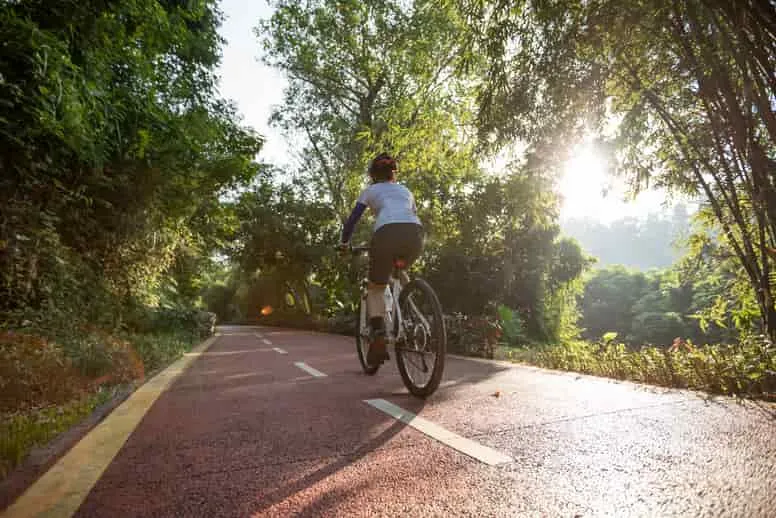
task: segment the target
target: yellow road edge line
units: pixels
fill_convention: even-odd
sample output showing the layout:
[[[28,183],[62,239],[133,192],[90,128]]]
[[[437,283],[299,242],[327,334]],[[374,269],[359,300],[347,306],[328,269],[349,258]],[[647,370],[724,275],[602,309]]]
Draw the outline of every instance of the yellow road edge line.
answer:
[[[190,354],[183,356],[140,387],[75,445],[17,499],[13,504],[0,514],[1,518],[54,517],[71,517],[78,509],[149,409],[157,399],[172,383],[185,370],[221,336],[217,333],[193,349]]]

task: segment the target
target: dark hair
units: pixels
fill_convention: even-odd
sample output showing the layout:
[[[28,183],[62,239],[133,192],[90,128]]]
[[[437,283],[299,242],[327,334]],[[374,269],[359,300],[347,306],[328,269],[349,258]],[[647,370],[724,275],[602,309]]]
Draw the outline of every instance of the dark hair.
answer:
[[[374,182],[383,182],[392,180],[394,178],[397,167],[397,161],[387,153],[381,153],[374,158],[370,164],[369,169],[369,174],[373,181]]]

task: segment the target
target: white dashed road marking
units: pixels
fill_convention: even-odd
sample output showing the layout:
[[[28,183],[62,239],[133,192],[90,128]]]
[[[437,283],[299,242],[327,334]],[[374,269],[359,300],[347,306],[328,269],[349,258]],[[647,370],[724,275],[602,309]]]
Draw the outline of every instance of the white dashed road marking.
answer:
[[[364,402],[446,445],[479,461],[489,465],[496,465],[511,462],[512,458],[495,450],[459,435],[397,406],[383,399],[371,399]]]
[[[326,377],[327,375],[311,367],[303,362],[295,362],[294,365],[303,370],[309,374],[315,377]]]
[[[274,347],[273,350],[280,354],[289,354],[283,349],[278,347]]]

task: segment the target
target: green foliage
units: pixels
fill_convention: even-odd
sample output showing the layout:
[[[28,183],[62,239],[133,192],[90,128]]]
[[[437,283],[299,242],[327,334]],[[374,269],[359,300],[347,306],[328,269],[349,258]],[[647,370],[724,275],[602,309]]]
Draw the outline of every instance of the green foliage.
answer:
[[[353,312],[359,268],[337,259],[330,250],[340,226],[364,183],[366,162],[378,151],[388,150],[399,158],[399,179],[413,191],[427,236],[427,252],[415,269],[435,286],[446,312],[487,319],[493,317],[494,305],[501,304],[517,309],[526,335],[538,341],[574,334],[574,281],[589,264],[576,243],[558,238],[557,203],[551,172],[536,154],[506,167],[500,177],[486,175],[475,149],[473,110],[475,103],[473,84],[459,68],[464,19],[454,5],[423,1],[408,4],[382,0],[350,2],[284,0],[277,3],[274,15],[256,29],[265,49],[265,62],[285,72],[290,80],[283,104],[274,113],[272,122],[302,140],[304,164],[289,187],[260,186],[240,200],[237,210],[243,223],[232,258],[239,261],[241,270],[235,296],[242,316],[253,322],[258,309],[267,305],[280,308],[286,295],[297,301],[311,300],[314,312],[333,317]],[[368,226],[363,223],[352,240],[368,241]],[[322,195],[325,206],[312,201]]]
[[[688,327],[680,313],[670,312],[648,312],[638,313],[634,319],[632,329],[633,337],[643,337],[643,343],[650,343],[664,345],[668,345],[677,337],[688,337]]]
[[[667,270],[654,270],[646,273],[630,271],[619,265],[598,270],[589,276],[580,299],[582,337],[595,341],[610,331],[616,333],[624,343],[634,346],[649,344],[668,347],[677,336],[701,343],[705,342],[716,343],[735,340],[739,335],[745,335],[753,330],[751,326],[735,327],[729,314],[712,324],[703,316],[716,309],[708,305],[723,295],[719,286],[709,286],[710,278],[692,271],[690,266],[699,264],[688,256],[683,262]]]
[[[121,339],[95,329],[85,329],[76,335],[61,335],[58,340],[62,345],[65,356],[72,365],[85,379],[116,383],[124,382],[143,377],[143,366],[129,343]]]
[[[134,304],[157,304],[167,274],[172,272],[181,302],[194,303],[191,285],[193,254],[207,257],[214,244],[208,236],[213,230],[211,214],[217,214],[219,193],[253,177],[258,170],[252,161],[262,142],[253,132],[239,126],[233,107],[216,97],[214,70],[219,55],[218,14],[210,0],[181,3],[160,3],[154,0],[135,0],[117,3],[83,2],[74,8],[70,2],[16,2],[2,8],[0,30],[6,48],[0,68],[0,122],[0,294],[0,318],[11,326],[51,311],[60,312],[62,320],[89,321],[111,328],[120,326],[126,309]]]
[[[519,316],[511,309],[506,306],[499,305],[497,309],[499,320],[501,327],[503,340],[510,346],[516,346],[521,344],[525,339],[523,325]]]
[[[632,350],[621,343],[609,341],[600,344],[578,341],[537,349],[519,349],[508,351],[508,356],[514,360],[527,362],[543,367],[577,372],[670,387],[697,389],[713,393],[757,397],[772,399],[776,398],[776,347],[764,337],[752,337],[737,345],[712,345],[695,348],[690,345],[674,350],[649,347]]]
[[[745,335],[757,334],[761,316],[755,293],[745,271],[741,269],[739,263],[724,240],[719,239],[714,226],[708,227],[708,215],[701,211],[700,215],[702,226],[688,240],[690,251],[676,267],[680,275],[692,283],[693,289],[693,298],[691,308],[692,316],[698,323],[700,329],[714,337],[721,335],[731,336],[735,333]]]
[[[617,338],[618,334],[619,333],[613,332],[608,332],[603,334],[601,340],[603,344],[608,344],[612,342]]]
[[[140,360],[146,373],[152,373],[157,370],[164,367],[181,356],[192,348],[199,340],[198,335],[186,329],[178,329],[150,334],[131,334],[125,335],[125,339],[132,344],[133,350]]]
[[[214,1],[162,2],[154,0],[55,2],[5,2],[0,12],[0,38],[4,42],[0,70],[0,311],[3,411],[58,404],[67,415],[70,404],[99,386],[141,379],[147,369],[158,368],[213,331],[213,316],[189,309],[197,304],[204,274],[211,266],[211,253],[222,244],[230,223],[218,200],[224,192],[252,179],[260,171],[254,160],[262,141],[252,130],[242,127],[233,106],[218,97],[214,70],[219,58],[221,41],[216,31],[221,20]],[[22,437],[38,422],[18,421]],[[27,439],[14,440],[16,451],[22,451]]]
[[[218,322],[235,322],[237,319],[237,309],[235,304],[236,288],[233,284],[218,283],[207,286],[203,294],[204,304],[216,317]]]
[[[480,139],[489,146],[522,138],[532,149],[562,161],[572,144],[587,132],[597,137],[612,166],[621,172],[636,190],[654,184],[705,199],[705,210],[719,231],[719,238],[742,270],[755,298],[761,330],[776,340],[776,306],[771,273],[776,266],[776,186],[773,182],[773,150],[776,143],[776,119],[772,118],[776,87],[771,70],[776,69],[776,34],[772,21],[772,6],[749,0],[734,4],[687,0],[667,3],[655,0],[633,3],[625,10],[618,1],[581,2],[577,0],[548,2],[530,0],[492,5],[475,1],[460,3],[469,22],[470,54],[484,53],[479,109]]]
[[[165,333],[184,332],[189,334],[195,339],[200,339],[208,337],[214,333],[215,319],[215,315],[201,310],[186,308],[164,308],[151,311],[144,320],[145,328],[136,328],[137,331],[149,333]]]
[[[492,304],[502,304],[514,309],[524,324],[524,333],[533,340],[556,340],[574,325],[574,319],[565,319],[565,315],[574,311],[573,283],[590,264],[575,241],[563,238],[558,239],[557,202],[549,178],[528,168],[527,163],[503,180],[489,178],[473,185],[470,192],[457,198],[451,208],[452,231],[445,241],[431,249],[423,273],[435,287],[445,310],[472,315],[487,314]]]
[[[368,161],[379,151],[389,150],[401,159],[400,176],[417,195],[419,212],[431,231],[445,224],[443,217],[446,199],[460,187],[460,179],[475,170],[465,132],[458,131],[457,125],[464,124],[471,118],[471,103],[466,84],[455,75],[451,65],[457,54],[461,22],[453,6],[424,1],[409,4],[387,0],[371,0],[366,2],[317,0],[312,2],[284,0],[277,2],[274,15],[257,30],[264,46],[266,63],[286,72],[289,80],[284,102],[272,116],[275,124],[302,137],[304,168],[299,173],[319,194],[323,193],[339,218],[345,217],[364,182],[364,172]]]
[[[645,274],[637,272],[630,272],[620,265],[594,271],[585,284],[580,307],[582,315],[580,326],[584,329],[583,336],[587,338],[596,339],[608,332],[613,332],[629,341],[632,334],[632,326],[635,315],[634,306],[647,292],[647,278]]]

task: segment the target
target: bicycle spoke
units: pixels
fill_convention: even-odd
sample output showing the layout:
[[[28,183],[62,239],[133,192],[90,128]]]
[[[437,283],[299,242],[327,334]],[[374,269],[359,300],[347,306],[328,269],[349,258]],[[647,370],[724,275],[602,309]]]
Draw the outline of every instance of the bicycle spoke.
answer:
[[[424,326],[425,332],[430,334],[431,327],[427,320],[422,313],[415,303],[412,295],[410,295],[407,300],[410,308],[415,316],[419,319],[420,323]]]

